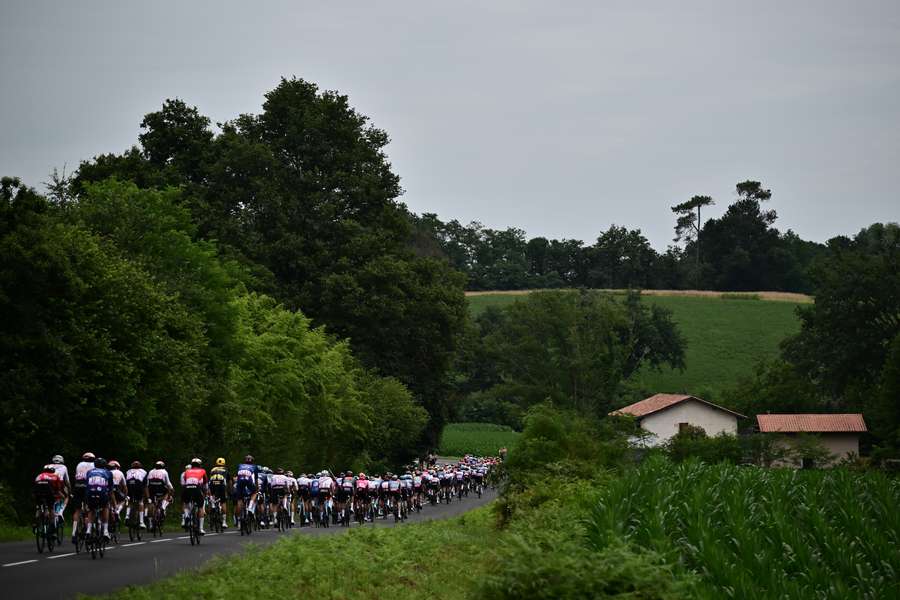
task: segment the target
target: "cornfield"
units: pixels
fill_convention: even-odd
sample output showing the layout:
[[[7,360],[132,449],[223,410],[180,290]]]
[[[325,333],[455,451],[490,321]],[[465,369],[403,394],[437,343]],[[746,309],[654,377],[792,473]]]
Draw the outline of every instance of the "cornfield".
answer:
[[[512,447],[520,434],[505,426],[486,423],[451,423],[446,426],[443,431],[439,448],[439,454],[447,456],[461,456],[467,453],[484,456],[495,456],[501,447]]]
[[[879,473],[860,473],[837,469],[825,471],[767,470],[727,465],[708,466],[693,461],[676,465],[664,459],[651,459],[634,471],[610,482],[588,522],[588,541],[596,548],[604,548],[616,537],[656,551],[699,577],[700,593],[711,598],[900,598],[900,482]]]

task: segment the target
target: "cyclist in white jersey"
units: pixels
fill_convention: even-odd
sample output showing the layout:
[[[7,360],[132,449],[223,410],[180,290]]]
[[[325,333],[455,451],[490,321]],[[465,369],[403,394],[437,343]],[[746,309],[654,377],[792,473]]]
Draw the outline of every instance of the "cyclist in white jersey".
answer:
[[[68,499],[72,492],[72,488],[67,468],[65,464],[62,456],[57,454],[52,457],[50,465],[56,474],[63,483],[66,492],[60,500],[57,500],[54,506],[54,511],[58,520],[62,520],[64,511],[68,502]]]
[[[76,544],[77,528],[81,512],[82,506],[86,499],[87,481],[87,473],[94,468],[94,463],[95,455],[90,452],[85,452],[82,457],[82,461],[76,466],[73,487],[73,502],[74,508],[73,517],[72,540],[73,545]]]

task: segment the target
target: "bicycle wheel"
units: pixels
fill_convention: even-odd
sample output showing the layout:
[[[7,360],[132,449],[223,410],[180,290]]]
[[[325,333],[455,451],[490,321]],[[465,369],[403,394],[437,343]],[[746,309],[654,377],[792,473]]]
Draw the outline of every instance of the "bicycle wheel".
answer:
[[[34,533],[38,552],[43,553],[44,548],[45,544],[45,540],[43,528],[44,524],[43,521],[44,517],[42,513],[37,519],[33,528]]]

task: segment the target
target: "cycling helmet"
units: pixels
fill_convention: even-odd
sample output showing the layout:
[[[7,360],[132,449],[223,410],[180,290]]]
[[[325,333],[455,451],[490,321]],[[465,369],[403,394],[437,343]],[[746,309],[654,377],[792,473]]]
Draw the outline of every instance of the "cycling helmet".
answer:
[[[244,462],[247,463],[252,464],[254,461],[254,457],[251,455],[249,454],[244,457]]]
[[[131,465],[131,468],[135,469],[139,469],[143,467],[142,466],[141,462],[136,460],[137,461],[133,461]]]
[[[348,470],[345,474],[346,477],[352,477],[353,475],[352,471],[350,471]]]
[[[57,454],[52,457],[51,462],[54,464],[64,464],[64,459],[61,455]]]
[[[221,457],[219,458],[217,458],[215,464],[218,466],[225,466],[226,464],[225,458]]]
[[[278,467],[275,469],[275,473],[278,474],[284,474],[284,469],[280,467]]]
[[[95,459],[95,455],[91,452],[85,452],[82,456],[82,460],[87,461],[91,461]]]
[[[114,459],[111,459],[108,464],[111,469],[120,469],[121,467],[118,461]]]
[[[47,473],[55,472],[55,468],[53,464],[48,464],[43,466],[42,472]]]
[[[94,464],[95,468],[104,469],[108,467],[108,465],[107,461],[103,458],[96,458],[94,462]]]
[[[199,466],[202,464],[202,460],[200,458],[196,457],[191,460],[191,465],[195,466]]]
[[[165,467],[165,463],[162,461],[160,460],[155,462],[155,467],[159,469],[164,469]]]
[[[289,470],[284,473],[289,477],[294,477],[293,471]]]
[[[367,478],[364,472],[359,474],[359,479],[364,480],[368,479]]]
[[[184,470],[186,471],[190,469],[192,465],[188,464],[184,466]]]

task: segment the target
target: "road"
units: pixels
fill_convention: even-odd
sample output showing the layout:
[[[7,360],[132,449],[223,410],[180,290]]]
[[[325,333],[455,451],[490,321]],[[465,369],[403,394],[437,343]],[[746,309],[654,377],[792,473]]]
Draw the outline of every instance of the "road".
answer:
[[[184,570],[198,567],[213,557],[240,552],[246,544],[267,545],[287,536],[300,535],[342,535],[348,528],[333,526],[329,528],[294,528],[285,534],[263,529],[246,538],[231,529],[222,534],[207,534],[199,547],[192,547],[186,535],[180,530],[156,539],[151,538],[135,544],[128,543],[126,531],[124,541],[109,548],[105,558],[92,560],[89,554],[74,555],[72,546],[68,541],[51,554],[38,554],[33,541],[0,544],[0,587],[3,597],[51,600],[74,598],[77,594],[103,594],[130,585],[150,583]],[[488,490],[480,500],[473,496],[447,505],[427,506],[421,513],[411,515],[408,521],[396,526],[407,527],[419,522],[448,518],[488,503],[496,497],[497,492]],[[375,527],[394,527],[393,518],[376,521]],[[361,527],[374,527],[371,523]]]

